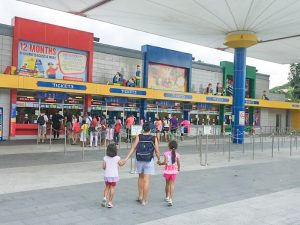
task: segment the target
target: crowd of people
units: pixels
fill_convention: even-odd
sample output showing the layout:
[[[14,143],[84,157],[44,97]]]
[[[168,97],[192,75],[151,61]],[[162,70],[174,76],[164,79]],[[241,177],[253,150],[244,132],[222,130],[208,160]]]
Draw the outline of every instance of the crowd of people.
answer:
[[[78,114],[73,115],[67,112],[64,116],[60,111],[48,117],[43,110],[37,120],[39,137],[39,141],[44,143],[47,136],[47,129],[50,127],[46,125],[51,123],[52,127],[53,140],[59,139],[60,135],[63,131],[63,125],[66,129],[66,135],[71,145],[76,145],[80,143],[85,146],[96,147],[100,144],[103,145],[107,145],[111,143],[119,144],[121,140],[120,134],[123,128],[126,129],[126,137],[124,141],[130,143],[132,142],[131,131],[132,126],[138,124],[143,125],[143,120],[137,121],[133,114],[129,114],[124,123],[118,118],[108,121],[105,116],[94,115],[88,112],[87,112],[82,116]],[[151,128],[151,132],[155,133],[159,143],[164,139],[164,141],[168,142],[173,139],[178,132],[181,136],[181,140],[183,142],[184,134],[188,132],[190,124],[189,120],[179,120],[174,114],[172,118],[165,117],[163,118],[156,118],[154,122],[150,124]]]
[[[63,116],[60,112],[56,113],[49,118],[43,111],[41,113],[37,120],[38,125],[39,139],[42,143],[45,142],[46,137],[47,133],[47,124],[51,123],[52,127],[53,138],[54,140],[59,139],[59,136],[62,131],[62,124],[66,129],[67,138],[73,146],[80,142],[82,146],[93,146],[97,147],[99,143],[102,145],[109,144],[113,142],[118,145],[120,141],[120,133],[122,128],[122,124],[120,119],[113,120],[113,124],[109,123],[104,116],[93,115],[87,111],[84,116],[78,115],[72,115],[71,113],[67,113]]]

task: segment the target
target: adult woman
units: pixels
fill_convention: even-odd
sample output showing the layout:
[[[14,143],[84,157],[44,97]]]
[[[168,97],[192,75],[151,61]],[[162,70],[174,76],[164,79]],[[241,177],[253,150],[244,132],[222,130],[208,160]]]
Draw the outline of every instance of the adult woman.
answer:
[[[159,163],[160,161],[160,155],[158,142],[156,138],[150,134],[150,125],[147,121],[143,126],[143,134],[137,136],[132,146],[124,160],[121,160],[120,165],[124,165],[131,155],[136,151],[137,160],[136,162],[137,172],[139,173],[138,182],[138,197],[137,201],[139,201],[144,206],[147,202],[149,189],[150,175],[153,175],[155,171],[154,164],[154,159],[153,155],[155,151],[155,153]],[[142,146],[147,146],[149,147],[147,148],[148,154],[147,158],[140,157],[139,152],[143,150],[141,150]],[[144,155],[146,155],[144,150]]]

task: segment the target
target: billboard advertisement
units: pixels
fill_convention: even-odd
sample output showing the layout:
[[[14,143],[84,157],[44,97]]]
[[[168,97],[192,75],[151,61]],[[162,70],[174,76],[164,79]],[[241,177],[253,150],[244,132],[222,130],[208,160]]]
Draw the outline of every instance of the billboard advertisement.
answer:
[[[231,76],[227,76],[226,85],[226,96],[232,96],[233,94],[233,77]],[[248,78],[246,78],[245,85],[245,96],[246,98],[250,98],[251,97],[250,95],[250,91],[252,87],[251,87],[250,83],[250,79]]]
[[[66,80],[81,81],[87,81],[87,52],[71,49],[42,44],[32,42],[24,41],[19,41],[18,48],[18,71],[19,75],[30,76],[41,78],[60,79]]]
[[[174,67],[160,64],[156,64],[150,63],[148,69],[148,88],[164,90],[173,91],[178,91],[185,92],[187,88],[187,70],[183,68],[178,67]]]

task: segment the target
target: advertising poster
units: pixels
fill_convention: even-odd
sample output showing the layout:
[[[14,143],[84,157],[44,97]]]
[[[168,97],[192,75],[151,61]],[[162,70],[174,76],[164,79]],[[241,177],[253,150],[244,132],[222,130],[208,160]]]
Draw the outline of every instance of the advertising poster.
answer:
[[[71,49],[59,47],[25,41],[20,41],[18,45],[18,67],[19,75],[29,76],[41,78],[60,79],[65,80],[82,81],[86,81],[87,75],[87,52]]]
[[[169,66],[158,64],[149,64],[148,73],[148,88],[164,90],[173,91],[178,91],[185,92],[187,84],[186,69],[182,68]]]
[[[227,76],[226,85],[226,96],[232,96],[233,94],[233,77],[231,76]],[[246,78],[245,83],[245,96],[246,98],[250,98],[250,89],[251,91],[250,79],[248,78]]]
[[[240,126],[244,126],[245,124],[245,111],[240,111],[239,114],[239,124]]]

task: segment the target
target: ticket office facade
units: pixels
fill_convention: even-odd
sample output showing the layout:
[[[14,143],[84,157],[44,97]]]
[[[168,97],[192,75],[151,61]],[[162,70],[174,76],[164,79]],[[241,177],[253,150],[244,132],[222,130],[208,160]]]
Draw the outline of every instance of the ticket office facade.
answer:
[[[198,102],[194,102],[189,93],[198,92],[202,93],[206,83],[224,83],[224,75],[222,67],[200,63],[192,63],[191,55],[170,50],[166,50],[152,46],[145,46],[142,51],[138,51],[93,43],[93,34],[22,19],[16,18],[13,29],[8,26],[1,26],[1,55],[3,59],[0,64],[2,71],[8,66],[13,65],[18,66],[20,42],[24,44],[28,42],[57,46],[83,51],[86,58],[86,65],[85,78],[80,81],[85,87],[91,82],[107,83],[116,71],[122,71],[127,79],[133,74],[137,64],[144,65],[142,80],[143,86],[153,89],[153,81],[157,81],[154,74],[148,76],[149,70],[153,73],[156,69],[169,70],[169,66],[179,68],[177,73],[186,76],[185,82],[181,91],[181,95],[175,94],[173,89],[160,92],[162,96],[154,95],[146,96],[142,94],[123,96],[117,93],[109,93],[103,96],[100,91],[96,96],[92,91],[80,90],[80,84],[69,82],[47,82],[58,87],[38,87],[29,87],[25,85],[18,88],[1,89],[1,103],[4,107],[4,117],[3,130],[4,136],[16,136],[36,133],[36,119],[41,110],[50,115],[55,112],[68,110],[75,114],[83,110],[105,115],[109,118],[119,117],[123,119],[130,113],[134,114],[137,118],[154,119],[155,116],[164,117],[176,114],[178,118],[191,119],[194,124],[221,124],[224,117],[222,113],[222,104],[228,104],[230,100],[211,102],[204,97],[200,98]],[[61,41],[57,34],[53,36],[45,37],[42,29],[59,30],[62,36],[77,37],[71,40]],[[159,57],[160,51],[167,52],[164,58]],[[26,115],[27,113],[29,124],[23,124]],[[35,32],[28,32],[33,26],[36,30]],[[32,37],[29,33],[41,33]],[[82,39],[86,40],[86,45],[82,45]],[[160,65],[168,66],[160,68]],[[183,61],[181,57],[186,57]],[[59,95],[64,89],[63,94]],[[115,95],[117,98],[111,97]]]

